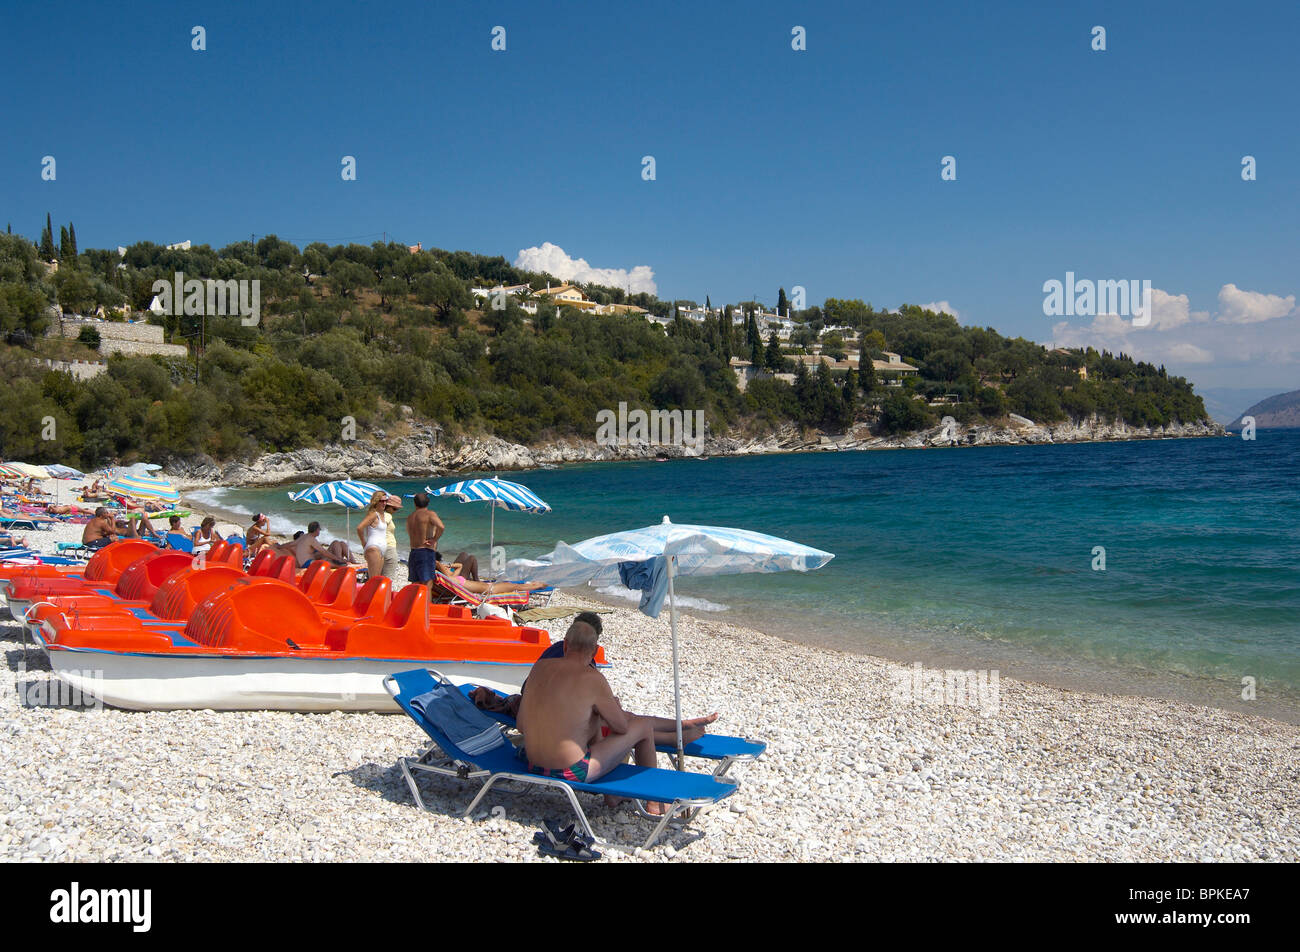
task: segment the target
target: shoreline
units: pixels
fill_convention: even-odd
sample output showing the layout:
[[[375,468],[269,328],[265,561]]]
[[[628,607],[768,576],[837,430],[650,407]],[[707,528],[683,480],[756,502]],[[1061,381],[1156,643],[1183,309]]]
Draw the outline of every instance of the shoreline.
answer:
[[[1293,703],[1206,698],[1206,691],[1214,684],[1240,692],[1240,687],[1213,679],[1167,672],[1158,672],[1093,661],[1078,663],[1071,669],[1067,659],[1035,657],[1031,649],[1013,645],[985,646],[956,646],[933,643],[913,644],[896,635],[892,642],[876,636],[861,644],[847,644],[783,626],[783,622],[765,621],[746,612],[717,612],[678,606],[678,619],[689,616],[700,624],[726,624],[774,638],[788,644],[863,657],[882,664],[909,666],[920,663],[924,668],[968,672],[994,670],[1002,677],[1058,691],[1161,701],[1237,715],[1259,718],[1300,729],[1300,708]],[[639,615],[628,599],[592,590],[565,589],[566,594]],[[934,634],[918,630],[916,638]]]
[[[778,638],[787,643],[846,652],[884,663],[907,664],[918,662],[928,667],[962,670],[998,670],[1004,675],[1058,690],[1084,692],[1169,701],[1243,715],[1267,718],[1286,725],[1300,725],[1300,703],[1290,695],[1270,699],[1262,688],[1262,696],[1250,701],[1240,699],[1241,685],[1193,673],[1126,666],[1115,661],[1043,654],[1025,646],[1003,642],[962,642],[939,632],[921,630],[873,629],[866,618],[850,635],[830,636],[777,611],[757,611],[750,607],[718,613],[690,607],[679,607],[679,615],[690,615],[702,623],[724,622]],[[184,503],[196,513],[211,514],[226,524],[245,530],[249,517],[218,505],[194,501],[183,493]],[[629,606],[627,599],[586,588],[564,590],[570,595],[621,610]],[[274,487],[251,485],[224,489],[266,491]],[[295,514],[305,520],[296,528],[305,528],[308,516]],[[399,570],[405,576],[405,564]]]
[[[231,460],[221,465],[207,457],[170,461],[163,471],[180,490],[223,488],[271,488],[297,482],[312,482],[346,478],[367,479],[411,479],[454,476],[487,471],[516,472],[581,464],[648,461],[664,455],[673,460],[810,453],[1103,443],[1231,437],[1223,427],[1211,421],[1156,427],[1131,428],[1126,424],[1071,421],[1053,425],[1005,426],[960,424],[948,435],[941,425],[901,436],[864,438],[852,435],[864,424],[836,438],[821,436],[811,440],[789,425],[761,439],[714,438],[694,452],[679,446],[637,445],[602,447],[590,441],[556,440],[533,447],[509,443],[497,437],[466,437],[450,451],[440,451],[435,463],[435,448],[415,436],[400,437],[387,444],[360,440],[280,453],[265,453],[250,461]]]

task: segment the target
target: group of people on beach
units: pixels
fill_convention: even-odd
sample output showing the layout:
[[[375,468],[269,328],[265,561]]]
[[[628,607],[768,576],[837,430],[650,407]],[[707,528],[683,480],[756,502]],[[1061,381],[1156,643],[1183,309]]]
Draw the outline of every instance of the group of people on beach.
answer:
[[[216,519],[210,516],[205,517],[198,526],[188,532],[184,529],[180,515],[170,515],[166,533],[160,533],[153,525],[147,512],[140,511],[135,518],[121,514],[114,515],[107,507],[99,507],[94,510],[94,515],[83,527],[81,544],[88,549],[97,549],[119,539],[129,538],[163,542],[167,536],[176,535],[188,538],[195,553],[202,553],[223,538],[216,529]]]
[[[404,505],[400,497],[380,491],[373,494],[365,514],[355,529],[363,557],[358,558],[347,541],[338,539],[325,544],[320,539],[322,527],[319,521],[313,521],[287,541],[278,541],[270,527],[270,517],[264,513],[255,514],[246,534],[246,551],[251,556],[268,547],[277,553],[293,555],[300,568],[320,558],[335,566],[364,564],[370,578],[381,576],[395,580],[400,562],[395,519]],[[406,518],[406,529],[410,543],[408,569],[410,582],[432,586],[438,573],[457,577],[466,589],[477,594],[498,594],[505,591],[532,591],[541,585],[481,582],[477,557],[463,550],[452,560],[446,561],[437,548],[446,526],[430,506],[428,493],[420,492],[414,496],[414,511]]]

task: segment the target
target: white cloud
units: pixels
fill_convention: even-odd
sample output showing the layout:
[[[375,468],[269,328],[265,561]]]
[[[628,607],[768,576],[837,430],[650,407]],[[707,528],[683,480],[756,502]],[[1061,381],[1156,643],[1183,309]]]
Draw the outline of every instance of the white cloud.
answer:
[[[936,301],[923,305],[923,309],[929,310],[938,313],[946,313],[954,317],[955,319],[960,320],[960,312],[950,305],[947,300]]]
[[[1144,327],[1133,327],[1131,319],[1114,315],[1098,315],[1088,325],[1054,324],[1051,339],[1056,346],[1094,348],[1127,355],[1155,364],[1164,364],[1178,374],[1195,369],[1198,382],[1239,385],[1244,380],[1259,381],[1262,373],[1284,390],[1300,373],[1300,311],[1295,308],[1295,295],[1284,297],[1239,289],[1228,283],[1218,292],[1219,308],[1215,314],[1191,310],[1189,298],[1152,288],[1152,322]]]
[[[658,294],[652,267],[641,264],[631,269],[593,268],[584,258],[573,258],[560,247],[550,242],[545,242],[541,245],[522,249],[513,263],[515,267],[534,272],[546,272],[564,281],[574,281],[620,288],[636,293]]]
[[[1187,294],[1173,295],[1157,288],[1152,288],[1151,297],[1152,319],[1148,329],[1167,330],[1190,323],[1202,323],[1209,320],[1209,313],[1204,311],[1192,312]]]
[[[1285,297],[1240,289],[1230,282],[1222,287],[1218,296],[1220,307],[1219,320],[1229,323],[1240,324],[1248,324],[1261,322],[1288,315],[1295,309],[1296,298],[1293,294]]]

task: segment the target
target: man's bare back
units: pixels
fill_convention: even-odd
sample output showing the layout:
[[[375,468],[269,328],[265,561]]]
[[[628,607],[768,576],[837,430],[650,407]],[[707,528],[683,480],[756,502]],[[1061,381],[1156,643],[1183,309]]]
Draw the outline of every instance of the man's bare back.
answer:
[[[602,708],[617,708],[617,703],[603,675],[586,664],[566,663],[565,657],[536,662],[528,677],[528,689],[520,702],[518,724],[526,739],[527,755],[531,764],[550,769],[566,768],[588,755],[593,737],[598,735]]]

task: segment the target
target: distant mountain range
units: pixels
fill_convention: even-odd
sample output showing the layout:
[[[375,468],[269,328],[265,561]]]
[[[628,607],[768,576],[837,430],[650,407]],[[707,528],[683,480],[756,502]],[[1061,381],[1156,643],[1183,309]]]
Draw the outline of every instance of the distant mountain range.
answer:
[[[1254,417],[1256,428],[1269,428],[1300,427],[1300,389],[1271,396],[1256,403],[1229,424],[1229,428],[1236,429],[1242,425],[1242,419],[1247,416]]]

